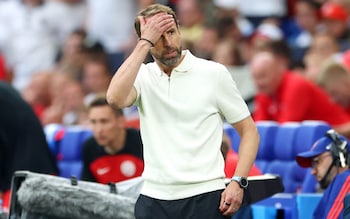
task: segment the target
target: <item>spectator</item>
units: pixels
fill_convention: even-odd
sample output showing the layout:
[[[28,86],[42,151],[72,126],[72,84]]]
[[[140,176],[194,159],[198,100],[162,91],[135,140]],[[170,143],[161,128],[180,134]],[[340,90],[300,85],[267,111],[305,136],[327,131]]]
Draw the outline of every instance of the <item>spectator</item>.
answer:
[[[87,40],[85,31],[81,29],[76,29],[68,35],[63,44],[57,56],[56,62],[54,68],[55,71],[67,72],[70,75],[77,80],[81,79],[82,66],[84,62],[86,56],[86,52],[85,43]]]
[[[43,128],[40,122],[29,104],[24,101],[20,94],[9,84],[0,80],[0,113],[0,195],[3,198],[5,207],[9,207],[9,195],[11,186],[11,182],[14,172],[18,170],[26,170],[41,173],[58,175],[59,171],[56,163],[56,159],[51,152],[47,143]]]
[[[331,62],[327,62],[321,70],[321,72],[318,77],[317,80],[318,85],[322,87],[331,97],[332,99],[344,108],[350,116],[350,74],[346,67],[340,63],[333,61],[329,61]]]
[[[86,59],[83,66],[82,77],[82,83],[85,94],[85,105],[88,105],[89,101],[94,98],[94,96],[98,93],[106,92],[111,79],[111,74],[108,67],[108,64],[105,59],[101,59],[97,57],[91,57]]]
[[[345,7],[342,4],[331,1],[327,1],[322,5],[321,9],[321,13],[323,20],[322,22],[325,24],[325,31],[326,31],[335,38],[339,46],[341,52],[342,51],[343,52],[350,48],[350,31],[348,27],[348,24],[349,14]]]
[[[281,41],[285,38],[282,31],[279,27],[276,19],[269,19],[262,21],[262,22],[255,30],[252,35],[248,38],[248,42],[246,50],[242,53],[244,58],[246,61],[246,63],[249,63],[253,55],[256,51],[258,51],[267,44],[272,41]]]
[[[25,88],[30,81],[32,75],[36,72],[49,70],[53,66],[56,53],[57,53],[57,45],[54,39],[54,30],[50,21],[50,14],[46,12],[44,6],[46,1],[42,0],[24,0],[22,1],[6,1],[0,3],[0,48],[3,52],[9,70],[13,75],[12,83],[16,89],[21,90]]]
[[[255,54],[250,64],[250,70],[258,92],[255,98],[255,107],[253,116],[256,121],[263,120],[273,120],[279,122],[311,120],[321,120],[326,122],[343,135],[350,137],[350,117],[338,104],[334,103],[326,93],[314,83],[289,70],[288,63],[288,59],[284,57],[285,52],[276,46],[271,45],[269,50],[261,51]]]
[[[195,54],[200,57],[208,60],[212,59],[214,50],[215,50],[218,44],[220,39],[218,30],[216,26],[206,25],[203,27],[203,31],[201,35],[198,40],[194,42],[193,48],[194,54]]]
[[[226,66],[242,66],[244,63],[240,53],[239,46],[237,42],[233,40],[229,39],[222,39],[217,45],[213,53],[212,60],[220,63],[225,65]]]
[[[81,83],[73,80],[69,83],[65,85],[64,90],[62,90],[63,100],[62,98],[63,106],[63,112],[62,123],[65,125],[82,125],[84,126],[88,124],[88,120],[87,116],[86,109],[84,102],[85,93],[83,89],[83,87]]]
[[[33,75],[33,76],[27,87],[21,92],[21,94],[25,101],[31,105],[35,113],[41,121],[42,119],[42,114],[45,110],[45,109],[51,105],[51,96],[49,92],[49,87],[51,83],[52,75],[50,72],[38,72]]]
[[[52,123],[55,123],[67,125],[81,125],[85,126],[88,125],[88,122],[86,110],[84,103],[85,92],[84,91],[81,83],[75,80],[70,76],[62,72],[56,72],[52,74],[52,79],[50,85],[50,93],[52,100],[51,105],[45,109],[45,110],[42,114],[42,122],[44,125]]]
[[[125,128],[125,120],[122,109],[113,109],[107,102],[104,94],[102,95],[97,95],[95,99],[93,99],[89,106],[88,113],[89,118],[93,132],[93,136],[84,142],[82,154],[83,164],[83,169],[81,179],[84,180],[102,183],[106,184],[112,182],[114,183],[135,177],[140,176],[143,170],[143,160],[141,136],[137,129],[129,129]]]
[[[314,34],[312,38],[312,42],[309,49],[308,48],[308,53],[314,53],[318,54],[323,57],[324,60],[334,57],[334,58],[340,55],[341,53],[338,42],[337,41],[333,36],[328,33],[320,32]]]
[[[202,3],[198,0],[178,0],[176,6],[176,11],[178,15],[179,23],[181,23],[180,31],[182,36],[182,42],[184,47],[192,49],[196,41],[200,39],[203,33],[204,27],[204,9]]]
[[[213,3],[215,7],[216,11],[216,13],[215,17],[218,21],[217,22],[219,26],[218,27],[219,31],[221,30],[226,31],[225,28],[230,28],[233,34],[232,36],[235,40],[237,36],[245,37],[249,37],[251,35],[255,28],[251,22],[245,17],[242,14],[239,10],[238,6],[238,2],[235,0],[214,0]],[[223,23],[223,27],[219,27],[222,25]]]
[[[166,5],[154,4],[139,12],[135,21],[135,26],[137,34],[140,39],[132,53],[125,61],[114,75],[107,92],[107,99],[112,106],[121,108],[137,104],[140,114],[140,126],[144,148],[145,169],[142,175],[144,180],[143,188],[135,206],[135,218],[166,218],[171,214],[173,218],[229,218],[238,210],[242,202],[244,188],[248,187],[246,178],[255,159],[259,143],[259,135],[257,129],[248,109],[227,69],[221,64],[195,57],[189,50],[182,50],[179,27],[175,12]],[[220,150],[224,119],[236,129],[240,137],[239,161],[232,181],[225,187],[224,160]],[[143,63],[148,53],[152,55],[155,61],[147,64]]]
[[[325,190],[322,197],[314,211],[313,217],[314,219],[337,218],[343,218],[343,201],[345,197],[350,191],[350,172],[348,163],[350,158],[349,155],[349,143],[345,137],[339,135],[333,130],[329,130],[324,137],[320,138],[314,143],[309,151],[299,153],[296,158],[297,163],[302,167],[312,167],[312,173],[316,178],[320,185]]]
[[[66,85],[70,83],[73,80],[69,75],[62,72],[54,72],[53,74],[52,72],[52,77],[49,86],[49,94],[51,97],[51,104],[42,112],[41,119],[42,124],[45,125],[53,123],[63,124],[62,119],[63,115],[64,103],[65,99],[62,91],[64,90]]]
[[[310,46],[312,42],[313,35],[320,29],[320,14],[319,12],[320,4],[312,0],[297,0],[295,4],[295,16],[291,18],[293,19],[297,27],[295,33],[286,36],[287,40],[292,52],[292,59],[296,65],[301,65],[304,56],[307,50]]]
[[[342,55],[339,49],[339,46],[335,38],[331,35],[327,33],[322,32],[318,32],[313,35],[311,44],[309,48],[306,52],[303,58],[304,68],[302,71],[302,73],[306,78],[315,83],[319,73],[320,73],[322,65],[319,63],[323,63],[329,60],[336,60],[341,59]]]

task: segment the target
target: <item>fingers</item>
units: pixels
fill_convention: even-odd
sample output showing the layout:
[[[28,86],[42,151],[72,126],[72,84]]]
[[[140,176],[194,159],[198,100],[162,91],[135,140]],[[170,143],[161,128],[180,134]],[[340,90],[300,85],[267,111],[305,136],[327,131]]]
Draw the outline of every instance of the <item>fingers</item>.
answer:
[[[141,27],[145,25],[146,22],[145,17],[141,16],[138,16],[138,18],[140,22]]]
[[[243,192],[241,190],[243,189],[239,188],[232,187],[230,188],[226,188],[226,190],[222,193],[221,197],[219,211],[225,216],[231,216],[236,213],[239,209],[241,205],[243,196]],[[233,190],[230,189],[234,188],[233,189]]]
[[[240,207],[240,203],[236,202],[224,201],[223,202],[220,206],[219,210],[221,211],[223,215],[227,216],[231,216],[237,212],[238,211]]]
[[[172,26],[175,22],[173,16],[165,13],[158,13],[153,16],[145,18],[146,17],[139,17],[140,22],[141,26],[141,36],[150,40],[155,43],[165,31],[172,27]]]

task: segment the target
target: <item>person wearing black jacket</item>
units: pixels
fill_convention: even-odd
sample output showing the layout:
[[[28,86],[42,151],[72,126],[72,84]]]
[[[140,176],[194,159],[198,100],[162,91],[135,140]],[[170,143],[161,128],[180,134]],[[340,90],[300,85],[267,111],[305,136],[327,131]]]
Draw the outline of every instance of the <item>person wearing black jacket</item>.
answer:
[[[13,174],[18,170],[25,170],[39,173],[55,175],[59,175],[59,170],[57,166],[56,159],[50,150],[47,142],[43,127],[30,105],[25,101],[16,89],[6,82],[0,80],[0,199],[3,198],[3,205],[5,206],[9,204],[9,195],[11,187],[11,182]]]

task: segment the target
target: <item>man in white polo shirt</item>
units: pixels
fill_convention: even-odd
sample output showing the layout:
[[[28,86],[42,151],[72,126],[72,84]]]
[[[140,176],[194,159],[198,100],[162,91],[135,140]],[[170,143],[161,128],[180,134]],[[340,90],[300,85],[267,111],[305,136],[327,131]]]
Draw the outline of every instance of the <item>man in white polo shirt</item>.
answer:
[[[143,174],[144,185],[135,207],[135,214],[137,219],[146,218],[183,218],[208,218],[212,219],[229,218],[238,210],[242,202],[244,190],[248,185],[246,178],[255,159],[259,142],[259,137],[257,129],[249,111],[227,69],[221,64],[195,57],[190,51],[181,49],[181,38],[175,13],[171,8],[158,4],[154,4],[141,11],[135,21],[135,26],[139,40],[133,51],[114,75],[108,89],[107,96],[108,101],[111,105],[121,108],[135,104],[139,107],[141,135],[144,147],[144,160],[145,166]],[[230,123],[240,135],[239,158],[236,170],[232,182],[225,187],[224,160],[220,150],[224,120]],[[147,64],[143,63],[149,51],[155,61]]]

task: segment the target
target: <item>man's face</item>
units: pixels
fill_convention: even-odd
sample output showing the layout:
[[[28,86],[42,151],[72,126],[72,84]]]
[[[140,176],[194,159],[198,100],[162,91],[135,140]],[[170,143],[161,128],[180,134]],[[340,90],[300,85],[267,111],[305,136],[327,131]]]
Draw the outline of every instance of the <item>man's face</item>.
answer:
[[[280,70],[279,65],[280,65],[275,57],[268,53],[264,52],[263,53],[259,53],[254,56],[250,65],[250,71],[253,78],[258,91],[268,95],[274,94],[280,82],[281,77],[283,72]]]
[[[103,106],[98,106],[92,107],[89,111],[89,118],[92,128],[94,136],[98,144],[104,147],[110,147],[118,135],[118,134],[124,127],[124,116],[117,116],[109,105],[105,105]]]
[[[155,46],[150,51],[151,55],[159,62],[163,65],[167,67],[176,67],[180,61],[182,48],[181,47],[181,40],[180,33],[175,23],[173,26],[163,33],[159,40],[154,44]]]
[[[313,157],[312,164],[312,172],[311,172],[316,178],[319,183],[323,178],[328,170],[328,169],[332,163],[332,156],[330,152],[324,152],[318,156],[314,158]],[[326,182],[327,186],[332,179],[333,179],[332,174],[332,170],[327,180],[327,184]]]
[[[103,92],[107,90],[110,80],[110,76],[107,67],[102,64],[103,63],[91,62],[87,62],[84,66],[83,71],[83,75],[82,82],[86,91],[94,93]]]

